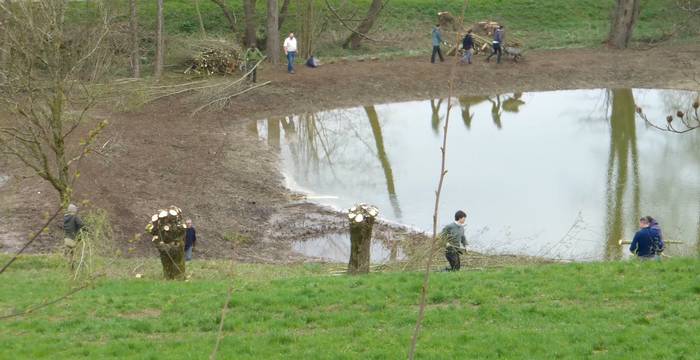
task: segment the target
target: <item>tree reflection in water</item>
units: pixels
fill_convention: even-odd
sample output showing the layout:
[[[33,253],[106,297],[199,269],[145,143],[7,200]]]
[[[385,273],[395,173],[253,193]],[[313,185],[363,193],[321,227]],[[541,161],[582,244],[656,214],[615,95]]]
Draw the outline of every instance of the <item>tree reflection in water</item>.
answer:
[[[606,238],[605,259],[619,259],[622,255],[622,247],[617,243],[624,236],[624,224],[630,224],[634,229],[640,216],[640,190],[639,167],[635,121],[635,107],[634,96],[631,89],[613,89],[608,94],[611,111],[609,120],[610,128],[610,146],[607,170],[606,197]],[[631,184],[632,188],[633,214],[625,214],[624,209],[625,194],[628,192],[629,180],[630,160],[633,178]]]
[[[380,122],[376,110],[374,106],[366,106],[364,108],[371,127],[376,146],[377,156],[384,172],[388,195],[393,208],[394,214],[397,218],[401,219],[401,211],[396,193],[393,173],[389,159],[384,146],[384,142]]]

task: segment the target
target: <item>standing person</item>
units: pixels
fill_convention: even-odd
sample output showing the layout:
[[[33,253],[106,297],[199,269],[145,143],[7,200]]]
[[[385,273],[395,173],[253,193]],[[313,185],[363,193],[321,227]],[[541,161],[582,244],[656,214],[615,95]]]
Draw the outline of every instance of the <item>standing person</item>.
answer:
[[[247,80],[256,83],[257,77],[257,67],[253,67],[260,62],[265,57],[256,46],[252,46],[246,50],[245,55],[244,53],[245,71],[246,73],[251,72],[247,76]]]
[[[462,63],[467,62],[468,64],[472,64],[472,60],[474,43],[473,38],[472,31],[473,30],[469,29],[463,40],[462,46],[463,48],[464,53],[463,58],[461,61]]]
[[[436,24],[432,31],[432,44],[433,46],[431,58],[431,63],[435,63],[435,54],[439,55],[440,61],[444,63],[444,59],[441,50],[440,45],[442,42],[441,32],[440,28],[440,24]]]
[[[284,50],[287,57],[288,63],[288,73],[293,74],[295,73],[294,68],[294,63],[297,53],[297,41],[295,37],[293,32],[290,32],[288,37],[285,40],[283,44]]]
[[[658,258],[657,254],[654,248],[655,236],[659,236],[660,232],[651,228],[650,225],[649,217],[643,217],[639,219],[639,224],[640,230],[635,235],[629,249],[631,253],[637,256],[641,260],[649,260]]]
[[[77,239],[80,232],[84,227],[84,224],[82,220],[78,215],[78,207],[73,204],[69,204],[69,205],[63,219],[64,241],[65,250],[64,251],[70,262],[72,267],[74,266],[73,259],[74,252],[77,245]]]
[[[195,229],[192,224],[192,220],[187,218],[186,223],[187,228],[186,231],[185,254],[185,261],[192,261],[192,256],[193,248],[196,242],[196,233]]]
[[[502,51],[502,47],[504,36],[504,26],[500,25],[495,31],[492,43],[493,50],[491,54],[487,57],[487,63],[493,55],[497,54],[497,62],[499,65],[501,61]]]
[[[464,232],[464,225],[466,221],[466,213],[459,209],[454,216],[455,221],[445,226],[440,235],[444,239],[446,240],[446,258],[451,266],[445,270],[452,271],[458,271],[461,267],[459,255],[464,252],[460,244],[466,247],[467,244]]]

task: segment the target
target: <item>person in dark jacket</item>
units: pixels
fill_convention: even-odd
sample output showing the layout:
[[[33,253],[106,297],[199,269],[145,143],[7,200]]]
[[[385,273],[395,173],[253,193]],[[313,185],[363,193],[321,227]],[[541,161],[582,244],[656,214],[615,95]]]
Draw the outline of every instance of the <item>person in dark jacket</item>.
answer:
[[[186,231],[185,254],[185,261],[192,261],[192,254],[196,241],[196,233],[195,229],[192,224],[192,220],[187,218],[186,223],[186,227],[187,225]]]
[[[82,220],[78,215],[78,207],[71,203],[67,208],[66,212],[64,215],[63,221],[64,239],[65,253],[73,267],[73,261],[72,261],[75,249],[77,245],[78,235],[84,227],[84,224]]]
[[[502,50],[502,46],[504,38],[504,26],[502,25],[497,29],[495,30],[493,39],[492,44],[493,49],[491,54],[487,58],[487,63],[492,56],[497,54],[497,63],[501,63]]]
[[[440,61],[444,63],[444,58],[440,46],[441,42],[442,44],[442,39],[440,27],[440,24],[436,24],[432,31],[432,46],[433,46],[431,58],[431,63],[435,63],[435,54],[439,55]]]
[[[474,43],[473,38],[472,31],[473,30],[469,29],[463,40],[462,45],[464,54],[462,59],[461,61],[462,63],[467,62],[465,63],[471,64],[472,62],[472,58],[474,50],[473,51]]]
[[[459,255],[463,253],[463,249],[467,244],[464,232],[464,225],[466,221],[466,213],[461,210],[456,212],[454,217],[455,221],[445,226],[442,231],[440,236],[446,241],[446,258],[451,266],[446,270],[450,271],[458,271],[461,267]]]
[[[639,221],[640,230],[635,235],[629,249],[632,254],[636,255],[639,259],[648,260],[657,258],[657,254],[654,248],[654,237],[658,236],[659,232],[650,228],[649,217],[642,217]]]

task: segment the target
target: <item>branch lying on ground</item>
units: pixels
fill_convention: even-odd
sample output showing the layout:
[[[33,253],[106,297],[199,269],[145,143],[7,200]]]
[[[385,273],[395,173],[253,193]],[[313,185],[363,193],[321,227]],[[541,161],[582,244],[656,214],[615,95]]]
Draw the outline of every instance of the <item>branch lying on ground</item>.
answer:
[[[236,93],[219,98],[213,100],[208,103],[201,106],[194,110],[190,115],[193,116],[200,111],[206,108],[214,105],[218,103],[225,104],[231,99],[235,97],[243,94],[260,87],[267,85],[271,83],[271,81],[267,81],[267,82],[256,85],[245,89]]]

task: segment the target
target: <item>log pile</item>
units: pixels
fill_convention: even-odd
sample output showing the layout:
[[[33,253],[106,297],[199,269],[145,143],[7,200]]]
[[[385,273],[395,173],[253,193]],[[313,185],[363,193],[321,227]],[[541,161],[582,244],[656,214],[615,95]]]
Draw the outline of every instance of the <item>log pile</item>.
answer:
[[[449,56],[453,56],[459,53],[462,39],[466,34],[468,29],[473,30],[474,48],[475,54],[482,52],[490,52],[493,34],[497,28],[501,25],[497,22],[488,20],[476,22],[470,27],[464,26],[460,29],[454,17],[448,12],[438,12],[438,22],[443,30],[444,35],[443,38],[451,40],[457,38],[459,39],[457,44],[453,44],[449,41],[446,41],[451,48],[445,53]],[[504,52],[511,55],[515,58],[522,56],[523,40],[518,37],[512,35],[506,30],[503,47]]]
[[[369,272],[370,264],[370,250],[371,246],[372,230],[375,220],[380,211],[374,206],[363,204],[358,204],[349,209],[348,216],[350,223],[350,229],[351,251],[348,269],[348,274],[361,274]]]
[[[152,236],[152,242],[159,252],[163,269],[164,275],[166,279],[185,279],[185,260],[184,251],[186,226],[183,220],[181,209],[175,206],[168,207],[170,208],[160,210],[151,217],[151,221],[146,225],[146,232]]]

